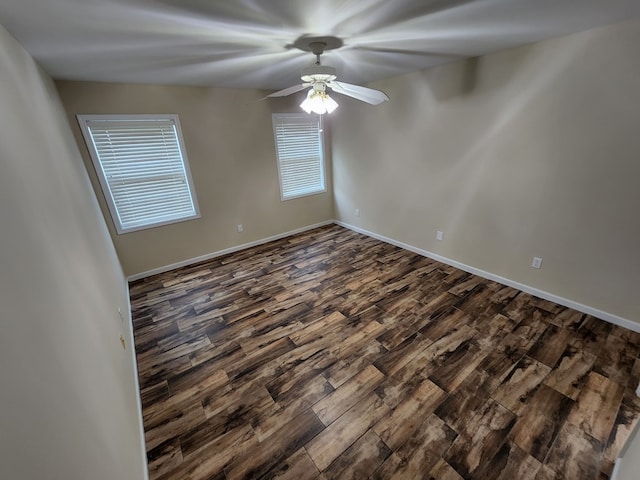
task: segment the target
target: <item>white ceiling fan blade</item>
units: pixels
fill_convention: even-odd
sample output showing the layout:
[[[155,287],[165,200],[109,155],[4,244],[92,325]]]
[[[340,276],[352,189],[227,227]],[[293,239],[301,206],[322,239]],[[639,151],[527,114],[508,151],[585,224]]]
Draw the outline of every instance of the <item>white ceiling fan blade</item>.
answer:
[[[333,81],[327,83],[327,86],[337,93],[352,97],[359,100],[373,105],[377,105],[385,101],[389,100],[388,96],[384,93],[378,90],[342,82]]]
[[[295,93],[304,89],[310,86],[310,83],[302,83],[304,84],[295,85],[275,92],[268,95],[266,98],[275,97],[280,97],[289,95]]]

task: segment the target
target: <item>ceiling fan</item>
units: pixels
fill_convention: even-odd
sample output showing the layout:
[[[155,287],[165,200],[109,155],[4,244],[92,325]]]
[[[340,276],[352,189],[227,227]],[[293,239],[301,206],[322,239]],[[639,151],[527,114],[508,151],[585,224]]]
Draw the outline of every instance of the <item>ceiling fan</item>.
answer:
[[[287,96],[310,87],[306,99],[299,105],[308,113],[313,112],[319,114],[330,113],[338,107],[337,102],[328,95],[327,88],[331,89],[333,92],[348,96],[373,105],[377,105],[389,99],[387,95],[381,91],[365,87],[337,81],[336,69],[329,66],[321,65],[320,57],[325,50],[337,48],[343,45],[342,40],[336,37],[301,37],[292,46],[299,49],[312,52],[316,57],[315,65],[303,69],[301,77],[302,83],[270,94],[266,98]]]

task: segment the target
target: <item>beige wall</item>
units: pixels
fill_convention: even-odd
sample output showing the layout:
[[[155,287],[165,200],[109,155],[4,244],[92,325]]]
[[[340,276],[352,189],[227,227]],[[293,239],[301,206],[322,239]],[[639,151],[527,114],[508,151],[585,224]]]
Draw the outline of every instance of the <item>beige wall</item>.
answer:
[[[12,37],[0,25],[0,208],[0,304],[2,308],[0,323],[0,479],[99,480],[146,478],[134,360],[129,342],[131,337],[127,285],[75,143],[52,81]],[[128,342],[126,351],[120,345],[120,335]],[[125,321],[119,318],[118,307],[124,312]]]
[[[136,274],[333,219],[333,205],[329,170],[328,175],[329,190],[325,193],[282,202],[280,198],[271,115],[275,111],[300,111],[296,103],[281,98],[256,102],[267,93],[255,90],[71,82],[63,81],[56,84],[95,188],[121,262],[127,275]],[[121,235],[116,234],[75,118],[75,114],[103,114],[108,113],[138,114],[159,113],[178,113],[202,218],[194,220]],[[244,232],[238,234],[236,224],[243,224]]]
[[[392,101],[376,107],[351,103],[334,118],[333,146],[335,209],[339,220],[505,278],[639,323],[638,276],[640,269],[640,95],[638,49],[640,42],[640,22],[636,21],[585,32],[373,84],[387,92]],[[544,258],[541,271],[530,267],[533,255]],[[444,231],[444,241],[436,242],[436,230]],[[361,209],[361,217],[355,217],[355,208]]]

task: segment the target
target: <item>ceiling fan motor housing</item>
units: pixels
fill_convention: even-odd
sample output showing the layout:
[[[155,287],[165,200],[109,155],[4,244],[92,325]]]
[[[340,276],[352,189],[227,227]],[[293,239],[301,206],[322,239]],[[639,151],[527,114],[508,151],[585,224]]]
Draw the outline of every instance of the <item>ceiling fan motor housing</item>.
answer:
[[[336,73],[336,69],[332,67],[328,66],[320,65],[316,65],[303,69],[301,79],[305,82],[323,82],[332,81],[337,78]]]

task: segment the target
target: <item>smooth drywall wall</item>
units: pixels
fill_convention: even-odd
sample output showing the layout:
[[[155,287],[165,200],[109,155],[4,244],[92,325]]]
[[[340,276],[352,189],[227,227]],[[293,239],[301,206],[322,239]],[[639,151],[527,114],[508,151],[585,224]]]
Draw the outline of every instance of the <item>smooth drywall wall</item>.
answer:
[[[2,308],[0,324],[0,479],[99,480],[134,480],[146,478],[146,470],[135,366],[130,343],[131,336],[127,284],[96,201],[80,155],[52,81],[14,39],[0,26],[0,238],[0,304]],[[121,346],[121,336],[127,350]]]
[[[629,320],[640,322],[638,291],[640,220],[640,132],[640,64],[638,53],[640,22],[636,21],[596,29],[372,84],[386,92],[392,100],[376,107],[351,102],[334,118],[332,150],[336,217],[343,222],[534,288]],[[543,258],[542,269],[531,268],[533,256]],[[435,240],[438,229],[444,233],[443,241]]]
[[[277,111],[301,111],[294,102],[275,99],[258,100],[268,93],[259,90],[118,84],[61,81],[57,86],[90,175],[126,275],[137,274],[330,220],[334,217],[330,171],[327,175],[328,189],[326,193],[281,202],[271,113]],[[79,114],[149,114],[154,113],[178,114],[201,214],[198,219],[120,235],[116,233],[75,117]],[[238,232],[237,224],[243,225],[243,232]]]

